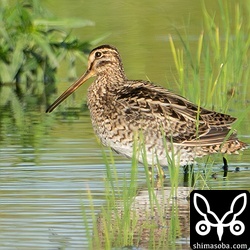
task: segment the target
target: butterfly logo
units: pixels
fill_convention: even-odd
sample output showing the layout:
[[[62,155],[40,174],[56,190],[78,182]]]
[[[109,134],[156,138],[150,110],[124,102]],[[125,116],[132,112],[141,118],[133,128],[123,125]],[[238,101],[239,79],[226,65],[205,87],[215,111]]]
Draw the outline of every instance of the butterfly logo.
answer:
[[[230,207],[230,210],[225,213],[220,220],[217,215],[212,211],[210,210],[210,206],[206,198],[202,195],[198,193],[195,193],[194,196],[193,200],[194,206],[196,210],[204,219],[196,223],[195,229],[198,234],[202,236],[208,235],[212,227],[218,228],[217,229],[217,233],[219,240],[220,241],[221,241],[224,231],[224,227],[229,227],[231,233],[236,236],[243,234],[245,230],[245,226],[242,221],[238,220],[237,219],[237,215],[238,216],[243,212],[246,207],[247,203],[247,197],[246,193],[243,193],[236,196],[233,200]],[[243,204],[241,208],[237,211],[236,212],[235,204],[239,202],[241,198],[242,200],[243,198]],[[201,211],[204,210],[204,206],[203,205],[203,209],[198,207],[198,201],[203,203],[204,204],[205,204],[205,210],[207,211]],[[232,216],[232,220],[228,223],[224,223],[226,219],[229,215]],[[216,223],[209,221],[209,218],[214,218],[216,222]]]

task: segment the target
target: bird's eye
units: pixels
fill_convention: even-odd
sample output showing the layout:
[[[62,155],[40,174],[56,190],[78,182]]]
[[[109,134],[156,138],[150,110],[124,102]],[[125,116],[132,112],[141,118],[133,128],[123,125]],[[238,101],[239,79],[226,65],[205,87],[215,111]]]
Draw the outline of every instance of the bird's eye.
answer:
[[[102,55],[102,53],[98,51],[98,52],[95,53],[95,57],[98,58],[100,58]]]

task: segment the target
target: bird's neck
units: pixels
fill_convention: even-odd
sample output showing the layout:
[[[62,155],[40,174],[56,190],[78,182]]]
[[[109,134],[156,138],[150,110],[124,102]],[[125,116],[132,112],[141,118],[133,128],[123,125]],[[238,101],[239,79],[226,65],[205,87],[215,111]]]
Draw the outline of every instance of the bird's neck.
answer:
[[[108,69],[103,73],[98,74],[95,82],[99,85],[100,83],[100,86],[108,91],[115,91],[123,86],[125,81],[127,80],[127,78],[123,69],[122,67],[114,69],[111,67]]]
[[[90,111],[92,106],[98,106],[101,102],[103,106],[103,102],[104,103],[108,100],[112,99],[112,96],[115,96],[119,90],[123,87],[127,79],[124,72],[123,68],[121,67],[117,69],[111,67],[104,72],[100,72],[97,75],[95,80],[91,85],[88,90],[88,100]]]

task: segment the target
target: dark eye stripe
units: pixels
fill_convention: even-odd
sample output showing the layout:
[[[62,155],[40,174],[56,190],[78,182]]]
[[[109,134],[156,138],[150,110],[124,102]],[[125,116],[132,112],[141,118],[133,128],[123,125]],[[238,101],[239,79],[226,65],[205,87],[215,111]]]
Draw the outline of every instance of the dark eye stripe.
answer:
[[[91,70],[93,66],[93,62],[92,61],[89,67],[89,70]]]

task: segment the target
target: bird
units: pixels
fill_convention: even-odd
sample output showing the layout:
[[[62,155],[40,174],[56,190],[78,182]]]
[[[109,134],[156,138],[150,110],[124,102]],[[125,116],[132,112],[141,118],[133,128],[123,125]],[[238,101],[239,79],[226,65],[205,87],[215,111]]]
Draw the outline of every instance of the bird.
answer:
[[[166,168],[172,164],[180,166],[184,166],[193,165],[197,158],[216,153],[227,154],[238,154],[240,150],[247,148],[247,144],[241,141],[237,137],[237,132],[232,129],[232,125],[236,120],[236,118],[226,114],[213,111],[199,106],[189,101],[185,98],[163,87],[157,85],[149,81],[139,80],[129,80],[126,76],[120,54],[117,48],[111,45],[102,45],[93,49],[90,53],[88,59],[88,64],[86,72],[77,80],[49,107],[45,112],[51,112],[72,93],[91,77],[95,77],[95,79],[88,89],[87,98],[87,105],[89,109],[93,128],[103,145],[108,146],[116,152],[125,156],[131,158],[135,155],[139,162],[144,163],[146,158],[148,165],[152,166],[159,165]]]

